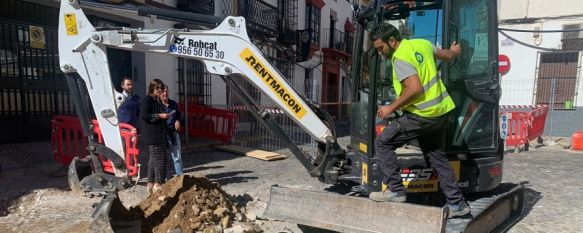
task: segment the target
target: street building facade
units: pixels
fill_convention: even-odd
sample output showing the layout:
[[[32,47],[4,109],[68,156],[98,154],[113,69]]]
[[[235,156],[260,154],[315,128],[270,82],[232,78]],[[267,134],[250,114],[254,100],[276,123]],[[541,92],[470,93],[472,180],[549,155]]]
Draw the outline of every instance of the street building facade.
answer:
[[[551,109],[547,122],[546,134],[558,136],[569,136],[576,130],[582,130],[576,127],[583,121],[583,82],[581,82],[581,63],[583,52],[583,6],[576,0],[562,0],[558,1],[542,0],[516,0],[514,1],[498,1],[499,13],[499,65],[501,74],[502,97],[499,104],[514,106],[548,105]]]

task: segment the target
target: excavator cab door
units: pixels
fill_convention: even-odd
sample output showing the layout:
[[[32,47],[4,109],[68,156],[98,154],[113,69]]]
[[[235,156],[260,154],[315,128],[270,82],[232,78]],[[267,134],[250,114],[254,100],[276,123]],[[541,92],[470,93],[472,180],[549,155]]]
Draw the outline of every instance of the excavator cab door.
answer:
[[[454,1],[444,1],[445,7],[444,17],[446,21],[443,25],[444,29],[443,47],[448,48],[454,41],[462,46],[462,55],[451,62],[441,64],[443,79],[449,93],[456,105],[455,116],[448,132],[447,152],[454,153],[495,155],[501,143],[498,127],[498,106],[501,93],[498,70],[498,55],[496,1],[484,0],[458,0]]]

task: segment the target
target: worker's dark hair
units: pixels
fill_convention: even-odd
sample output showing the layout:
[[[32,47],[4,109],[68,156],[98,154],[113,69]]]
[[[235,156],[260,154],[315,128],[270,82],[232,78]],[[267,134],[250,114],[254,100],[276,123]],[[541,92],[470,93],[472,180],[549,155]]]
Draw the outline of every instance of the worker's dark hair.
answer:
[[[370,41],[374,41],[380,38],[383,42],[388,43],[390,38],[393,37],[398,41],[401,41],[402,39],[401,35],[397,28],[392,25],[388,23],[381,23],[373,28],[370,33]]]
[[[126,76],[125,76],[121,78],[121,85],[123,86],[124,85],[126,80],[134,81],[130,78],[132,77]]]
[[[155,97],[154,92],[157,88],[163,89],[165,85],[160,79],[152,79],[154,80],[150,81],[148,89],[148,95],[151,97]]]

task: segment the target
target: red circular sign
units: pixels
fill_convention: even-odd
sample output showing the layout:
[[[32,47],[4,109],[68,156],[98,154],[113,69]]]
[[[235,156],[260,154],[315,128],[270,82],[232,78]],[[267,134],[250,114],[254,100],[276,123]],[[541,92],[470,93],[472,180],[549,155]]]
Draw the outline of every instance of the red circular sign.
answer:
[[[502,74],[506,74],[509,70],[511,65],[509,57],[505,55],[499,55],[498,59],[499,69],[499,73]]]

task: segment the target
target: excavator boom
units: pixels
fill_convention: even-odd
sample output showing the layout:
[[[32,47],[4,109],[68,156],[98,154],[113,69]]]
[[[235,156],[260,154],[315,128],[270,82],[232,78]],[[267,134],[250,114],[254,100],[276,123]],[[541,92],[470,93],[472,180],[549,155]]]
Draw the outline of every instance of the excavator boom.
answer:
[[[118,191],[127,189],[130,185],[125,166],[123,145],[119,127],[117,107],[124,101],[123,95],[114,89],[111,80],[106,51],[110,48],[138,51],[199,60],[203,62],[208,72],[220,76],[235,94],[239,96],[252,115],[285,143],[311,175],[326,183],[337,183],[341,181],[361,181],[365,189],[381,185],[374,180],[367,186],[367,164],[350,157],[337,143],[332,121],[328,115],[314,104],[302,98],[250,40],[247,34],[245,20],[241,17],[227,17],[210,30],[169,29],[147,30],[127,28],[95,28],[84,14],[78,0],[61,0],[59,19],[59,56],[60,66],[65,75],[85,135],[89,140],[86,158],[75,158],[69,167],[69,182],[72,190],[83,193],[90,197],[97,196],[104,197],[95,209],[92,229],[97,232],[137,231],[141,222],[128,215],[117,195]],[[289,221],[346,232],[442,232],[448,229],[464,229],[467,225],[483,231],[482,221],[463,221],[454,224],[447,221],[447,208],[410,204],[374,203],[367,198],[273,187],[265,217]],[[318,142],[318,154],[314,160],[288,137],[273,119],[255,103],[248,93],[233,80],[232,76],[241,76],[271,99],[286,114]],[[522,208],[522,198],[517,188],[493,199],[476,215],[495,220],[497,224]],[[93,109],[103,135],[104,144],[97,144],[89,128],[88,109]],[[106,157],[112,162],[114,174],[104,173],[98,154]],[[217,18],[182,12],[177,14],[182,18],[198,18],[212,23]],[[407,11],[390,13],[387,17],[391,19],[409,16]],[[398,11],[412,5],[406,1],[394,0]],[[172,12],[160,10],[149,12],[153,14],[162,14],[167,18],[172,18]],[[82,96],[86,91],[91,100],[91,107],[85,105]],[[371,165],[370,174],[378,173],[378,169]],[[433,4],[418,9],[433,9],[437,5]],[[353,176],[352,171],[364,172]],[[374,162],[374,158],[368,158],[367,163]]]

